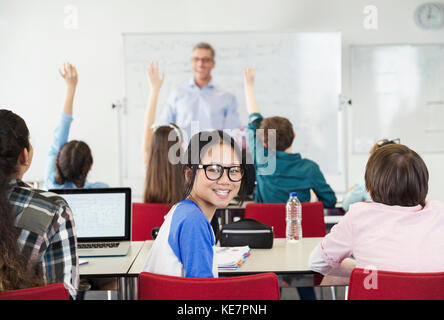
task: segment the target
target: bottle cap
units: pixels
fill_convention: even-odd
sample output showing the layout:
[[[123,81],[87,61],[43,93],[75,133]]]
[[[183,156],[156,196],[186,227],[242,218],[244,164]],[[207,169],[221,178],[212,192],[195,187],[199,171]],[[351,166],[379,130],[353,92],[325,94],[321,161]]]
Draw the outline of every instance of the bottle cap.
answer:
[[[289,196],[292,197],[297,197],[297,192],[290,192]]]

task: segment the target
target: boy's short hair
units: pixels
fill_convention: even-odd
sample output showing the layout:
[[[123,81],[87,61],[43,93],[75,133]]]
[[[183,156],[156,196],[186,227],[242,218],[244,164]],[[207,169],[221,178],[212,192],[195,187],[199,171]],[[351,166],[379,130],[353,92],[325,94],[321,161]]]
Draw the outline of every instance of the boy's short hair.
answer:
[[[215,57],[215,51],[213,47],[208,43],[204,42],[200,42],[194,46],[192,51],[193,51],[197,49],[203,49],[210,50],[212,55],[213,60]]]
[[[372,153],[366,166],[365,178],[366,188],[370,193],[373,201],[388,205],[411,206],[415,206],[419,204],[425,207],[425,201],[428,191],[428,170],[423,160],[416,152],[401,144],[391,144],[379,148]]]
[[[292,144],[294,139],[294,134],[293,127],[290,121],[283,117],[276,116],[274,117],[264,118],[261,122],[259,129],[263,129],[263,131],[260,130],[258,133],[259,138],[269,147],[269,139],[275,139],[276,143],[276,151],[284,151],[289,148]]]

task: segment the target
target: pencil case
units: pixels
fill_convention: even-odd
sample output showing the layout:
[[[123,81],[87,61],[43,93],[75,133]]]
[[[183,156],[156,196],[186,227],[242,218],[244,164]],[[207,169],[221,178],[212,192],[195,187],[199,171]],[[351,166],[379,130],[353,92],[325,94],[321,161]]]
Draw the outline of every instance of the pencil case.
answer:
[[[272,248],[274,236],[273,227],[262,223],[253,219],[242,219],[242,220],[229,224],[224,225],[221,230],[220,244],[222,247],[241,246],[245,246],[247,245],[251,248],[256,248],[265,249]]]

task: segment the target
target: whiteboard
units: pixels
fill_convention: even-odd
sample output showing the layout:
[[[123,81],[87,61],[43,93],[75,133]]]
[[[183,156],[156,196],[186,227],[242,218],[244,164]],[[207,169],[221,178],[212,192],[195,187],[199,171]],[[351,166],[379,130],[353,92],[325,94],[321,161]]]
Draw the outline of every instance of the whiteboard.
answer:
[[[421,153],[444,152],[444,45],[396,45],[352,46],[351,51],[351,74],[353,103],[352,110],[352,149],[354,154],[363,153],[367,154],[376,141],[382,138],[400,138],[402,143]]]
[[[142,142],[143,120],[149,91],[146,70],[151,60],[159,62],[160,70],[165,72],[165,80],[159,96],[157,115],[159,115],[168,96],[176,86],[189,81],[193,76],[190,62],[192,49],[198,42],[206,41],[215,48],[216,54],[215,59],[216,65],[212,72],[214,83],[222,87],[236,96],[240,118],[244,128],[247,124],[248,116],[245,105],[242,71],[250,65],[256,69],[256,98],[261,112],[265,117],[278,115],[288,118],[293,124],[296,134],[293,146],[293,152],[300,152],[303,157],[311,159],[318,163],[325,174],[338,174],[341,168],[339,151],[338,108],[341,85],[341,33],[259,33],[237,32],[235,33],[188,33],[184,34],[166,33],[137,33],[123,34],[125,89],[126,98],[124,111],[122,115],[122,166],[123,182],[127,185],[138,184],[140,189],[143,185],[144,171],[142,160]]]

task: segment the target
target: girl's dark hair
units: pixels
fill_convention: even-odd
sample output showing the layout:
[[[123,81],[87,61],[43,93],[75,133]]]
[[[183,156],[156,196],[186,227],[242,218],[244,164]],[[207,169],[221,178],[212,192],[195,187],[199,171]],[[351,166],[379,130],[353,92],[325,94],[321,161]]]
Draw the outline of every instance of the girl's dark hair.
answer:
[[[180,159],[182,149],[181,147],[182,139],[180,129],[176,126],[172,124],[169,126],[162,126],[157,128],[153,134],[151,143],[148,149],[148,159],[146,171],[144,198],[144,202],[149,203],[159,203],[174,204],[182,200],[184,180],[184,176],[182,172],[182,167],[179,161],[176,164],[171,163],[169,156],[171,151],[173,156],[178,160]],[[177,149],[171,149],[176,145]]]
[[[56,183],[61,185],[67,182],[73,182],[78,188],[82,188],[84,185],[89,171],[93,163],[93,160],[90,148],[86,143],[82,141],[72,140],[64,145],[59,152],[56,159]]]
[[[30,150],[29,135],[29,131],[23,119],[9,110],[2,109],[0,112],[0,287],[4,290],[11,290],[43,285],[43,280],[40,268],[32,271],[26,269],[28,263],[19,249],[17,241],[19,236],[19,229],[15,227],[15,218],[8,197],[10,191],[8,187],[9,181],[16,172],[18,158],[25,148]]]
[[[389,205],[410,206],[415,206],[419,204],[424,207],[426,198],[428,191],[428,181],[429,177],[427,168],[422,158],[416,152],[401,144],[390,144],[377,149],[371,155],[366,166],[365,179],[367,189],[370,193],[373,201]]]
[[[190,194],[193,188],[197,170],[197,165],[200,164],[202,159],[213,145],[220,144],[224,144],[231,146],[241,163],[240,165],[244,172],[241,182],[241,185],[238,194],[240,205],[244,200],[247,192],[248,182],[248,176],[245,163],[242,163],[244,158],[242,152],[235,140],[228,134],[221,130],[215,131],[205,131],[195,134],[191,139],[187,148],[183,162],[183,169],[184,175],[187,168],[191,168],[191,173],[188,181],[185,181],[185,187],[183,199],[187,198]]]

